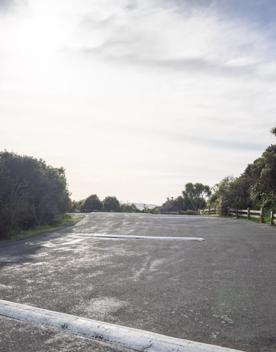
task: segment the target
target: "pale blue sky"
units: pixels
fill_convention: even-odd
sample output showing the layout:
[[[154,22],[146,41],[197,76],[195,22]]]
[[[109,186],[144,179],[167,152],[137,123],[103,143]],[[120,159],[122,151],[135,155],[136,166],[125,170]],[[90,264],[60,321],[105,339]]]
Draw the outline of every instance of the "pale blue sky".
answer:
[[[276,123],[276,89],[275,34],[276,1],[268,0],[189,0],[136,0],[131,1],[91,0],[24,0],[18,1],[0,0],[0,149],[41,157],[51,164],[65,167],[73,198],[79,199],[96,192],[100,196],[117,195],[120,200],[155,203],[159,204],[168,196],[178,196],[187,181],[198,181],[212,185],[227,175],[239,175],[248,163],[258,157],[267,145],[274,141],[269,131]]]

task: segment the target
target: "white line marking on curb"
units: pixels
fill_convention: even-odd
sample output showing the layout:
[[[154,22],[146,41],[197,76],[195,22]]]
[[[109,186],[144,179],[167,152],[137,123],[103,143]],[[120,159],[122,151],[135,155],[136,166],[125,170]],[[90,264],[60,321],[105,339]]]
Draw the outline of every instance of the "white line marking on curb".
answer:
[[[150,332],[122,326],[79,317],[73,315],[51,311],[17,303],[9,302],[10,301],[0,300],[0,315],[11,318],[36,324],[49,326],[64,331],[87,338],[96,340],[119,346],[141,352],[231,352],[238,352],[237,350],[206,344],[166,336]]]
[[[193,241],[204,241],[204,238],[200,237],[194,237],[166,236],[157,236],[133,235],[126,235],[106,234],[94,233],[96,234],[90,233],[76,233],[76,234],[81,236],[82,235],[86,237],[95,238],[117,239],[132,239],[139,240],[143,239],[150,240],[174,240]]]

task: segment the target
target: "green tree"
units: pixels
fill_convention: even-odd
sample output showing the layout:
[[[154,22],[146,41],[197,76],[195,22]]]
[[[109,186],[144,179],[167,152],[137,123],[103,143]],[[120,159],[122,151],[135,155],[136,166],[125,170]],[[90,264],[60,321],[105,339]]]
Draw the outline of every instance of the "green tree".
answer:
[[[167,199],[162,205],[160,209],[160,211],[164,213],[169,212],[181,212],[179,211],[183,210],[183,198],[180,196],[174,199],[173,197],[171,198],[168,197]]]
[[[63,168],[54,168],[46,164],[43,160],[39,160],[28,156],[22,156],[4,151],[0,153],[0,237],[6,236],[16,229],[24,229],[36,225],[49,224],[56,220],[58,217],[69,209],[71,205],[64,170]]]
[[[245,208],[249,207],[254,208],[267,207],[272,208],[276,208],[276,145],[274,144],[268,147],[261,156],[247,166],[242,175],[236,178],[227,177],[214,187],[212,195],[209,200],[211,204],[221,209],[222,213],[226,212],[228,208]],[[272,128],[271,132],[276,136],[276,128]]]
[[[201,183],[186,183],[185,188],[182,193],[183,195],[183,209],[185,210],[189,209],[190,210],[196,210],[203,209],[206,205],[206,198],[211,194],[210,187]]]
[[[103,209],[103,204],[100,200],[96,194],[92,194],[94,195],[90,195],[84,202],[82,206],[82,210],[87,211],[85,212],[100,211]]]
[[[244,208],[251,206],[251,203],[249,191],[249,183],[247,178],[243,176],[236,178],[228,176],[212,188],[212,194],[209,199],[210,205],[216,208],[223,214],[227,214],[229,208],[239,209]]]
[[[131,204],[125,203],[127,204],[121,204],[121,212],[128,213],[135,213],[139,212],[139,210],[133,203]]]
[[[248,165],[245,171],[244,175],[250,182],[250,188],[249,190],[251,199],[254,205],[259,207],[262,206],[267,206],[276,207],[276,145],[271,145],[265,151],[260,158],[256,159],[253,163]]]
[[[104,211],[111,212],[120,212],[121,210],[120,204],[117,198],[116,197],[108,196],[103,200],[103,207]]]

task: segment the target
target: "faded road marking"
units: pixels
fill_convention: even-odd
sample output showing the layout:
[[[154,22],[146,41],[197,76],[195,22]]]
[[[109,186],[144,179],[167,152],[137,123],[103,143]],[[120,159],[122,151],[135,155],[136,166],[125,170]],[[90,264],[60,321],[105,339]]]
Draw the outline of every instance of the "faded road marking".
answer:
[[[74,233],[77,235],[83,236],[86,238],[93,238],[116,239],[124,239],[139,240],[143,239],[150,240],[171,240],[192,241],[204,241],[204,238],[200,237],[194,237],[166,236],[156,236],[132,235],[106,234],[94,233],[96,234],[90,233],[78,233],[80,234]]]

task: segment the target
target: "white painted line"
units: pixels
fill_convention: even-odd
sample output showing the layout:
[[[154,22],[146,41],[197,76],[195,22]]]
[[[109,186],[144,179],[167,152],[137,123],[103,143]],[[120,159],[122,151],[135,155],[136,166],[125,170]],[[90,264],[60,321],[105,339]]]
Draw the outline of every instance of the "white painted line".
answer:
[[[166,236],[159,236],[131,235],[122,235],[118,234],[118,235],[114,234],[88,233],[76,233],[77,235],[94,238],[98,238],[115,239],[130,239],[139,240],[143,239],[150,240],[172,240],[193,241],[204,241],[204,238],[200,237],[194,237]]]
[[[40,325],[46,325],[64,331],[87,338],[101,341],[121,347],[143,352],[232,352],[238,352],[237,350],[206,344],[166,336],[150,332],[122,326],[89,319],[63,313],[61,313],[3,300],[0,300],[0,315],[18,320]]]

